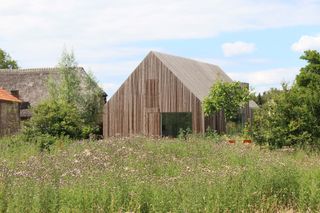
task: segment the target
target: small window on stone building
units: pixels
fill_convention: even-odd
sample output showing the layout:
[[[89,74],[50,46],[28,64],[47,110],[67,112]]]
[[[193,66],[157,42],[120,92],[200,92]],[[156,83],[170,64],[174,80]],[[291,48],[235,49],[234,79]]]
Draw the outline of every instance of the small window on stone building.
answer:
[[[30,107],[30,103],[28,102],[22,102],[20,106],[21,111],[23,109],[29,109]]]

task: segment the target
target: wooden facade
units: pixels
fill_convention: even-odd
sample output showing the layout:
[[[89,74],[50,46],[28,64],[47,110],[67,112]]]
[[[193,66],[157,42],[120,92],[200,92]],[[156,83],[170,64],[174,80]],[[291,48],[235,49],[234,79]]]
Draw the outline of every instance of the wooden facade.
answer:
[[[120,136],[120,137],[137,135],[156,136],[161,136],[161,113],[172,112],[192,112],[192,131],[195,133],[202,133],[206,130],[208,126],[220,132],[225,130],[223,113],[219,113],[209,118],[205,118],[201,108],[201,100],[191,90],[197,88],[188,88],[172,71],[167,64],[160,60],[157,54],[151,51],[147,56],[122,85],[106,104],[104,111],[104,136],[107,137]]]

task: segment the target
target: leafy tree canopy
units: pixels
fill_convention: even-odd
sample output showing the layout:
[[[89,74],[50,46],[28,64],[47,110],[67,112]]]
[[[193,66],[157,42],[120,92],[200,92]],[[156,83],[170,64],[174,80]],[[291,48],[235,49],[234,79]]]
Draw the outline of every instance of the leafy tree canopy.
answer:
[[[211,88],[208,96],[204,99],[202,107],[205,114],[207,116],[213,115],[215,113],[223,110],[225,115],[226,120],[231,120],[237,117],[238,113],[239,113],[239,109],[247,104],[250,98],[250,93],[248,88],[242,86],[240,82],[216,82]]]
[[[271,97],[261,109],[256,113],[255,117],[254,134],[257,141],[263,143],[267,143],[273,147],[294,146],[294,145],[301,146],[316,147],[320,149],[320,95],[320,54],[314,50],[307,50],[300,58],[307,61],[306,67],[301,68],[300,73],[296,76],[296,80],[290,90],[285,84],[281,93],[270,93]]]
[[[281,90],[276,88],[272,88],[268,91],[266,91],[261,94],[259,92],[258,95],[253,96],[253,100],[260,106],[264,105],[266,103],[271,100],[274,96],[284,91]]]
[[[19,68],[17,62],[11,58],[9,54],[4,51],[5,50],[0,49],[0,69],[15,69]]]
[[[77,109],[74,105],[68,103],[62,100],[46,100],[38,105],[33,112],[33,116],[30,121],[26,123],[26,129],[25,133],[28,137],[32,139],[36,135],[43,134],[43,135],[47,134],[56,137],[64,136],[68,136],[71,138],[81,138],[83,121],[80,116]]]
[[[58,67],[60,72],[60,83],[53,80],[54,79],[49,80],[49,86],[50,96],[48,100],[34,108],[32,117],[30,121],[26,126],[26,134],[31,136],[35,132],[42,134],[47,134],[53,136],[68,136],[72,138],[86,138],[91,134],[95,134],[99,133],[101,127],[103,107],[104,103],[103,96],[103,91],[99,88],[97,83],[91,74],[83,76],[78,70],[78,65],[72,52],[63,51]]]

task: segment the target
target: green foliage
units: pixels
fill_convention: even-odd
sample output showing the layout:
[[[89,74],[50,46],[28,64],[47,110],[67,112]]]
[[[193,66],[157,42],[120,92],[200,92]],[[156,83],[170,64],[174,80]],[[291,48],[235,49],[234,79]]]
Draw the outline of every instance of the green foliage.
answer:
[[[61,58],[58,64],[59,71],[60,71],[61,78],[61,82],[62,83],[54,85],[57,87],[55,92],[57,92],[55,94],[51,94],[51,96],[55,98],[57,95],[57,98],[63,100],[68,103],[70,103],[76,105],[76,106],[82,102],[81,89],[80,85],[81,83],[79,75],[78,77],[77,68],[78,64],[77,63],[74,56],[73,52],[68,53],[65,49],[62,54]]]
[[[4,51],[5,50],[0,49],[0,69],[17,69],[19,68],[17,62],[11,58],[9,54]]]
[[[35,135],[43,134],[46,135],[46,134],[57,137],[62,136],[69,136],[72,138],[80,138],[82,131],[83,121],[80,116],[76,107],[71,104],[61,100],[58,101],[50,100],[39,104],[33,111],[33,115],[30,122],[26,123],[26,127],[24,131],[25,135],[31,138]]]
[[[82,74],[77,71],[77,67],[78,65],[72,52],[70,53],[64,51],[58,66],[62,77],[62,81],[61,84],[53,84],[53,82],[50,82],[52,90],[51,95],[51,99],[57,98],[60,100],[64,100],[65,102],[75,106],[78,110],[79,115],[82,120],[84,125],[83,128],[85,130],[83,136],[87,138],[89,134],[94,134],[99,132],[99,128],[102,121],[103,106],[104,104],[103,95],[103,91],[98,85],[92,73],[90,73],[81,77],[85,79],[81,82],[80,78]]]
[[[60,137],[67,136],[71,138],[88,138],[90,134],[95,134],[99,133],[102,121],[103,103],[103,91],[98,86],[95,80],[91,74],[83,76],[84,81],[81,81],[81,75],[83,74],[78,72],[78,65],[72,52],[70,53],[64,51],[58,65],[60,73],[60,82],[58,83],[51,79],[49,81],[49,87],[50,95],[49,99],[40,104],[33,109],[33,115],[30,121],[26,123],[26,127],[24,133],[28,138],[32,138],[33,135],[39,135],[43,134],[45,138],[48,135],[55,137]]]
[[[208,116],[212,115],[215,113],[223,110],[225,115],[226,120],[236,119],[239,113],[239,109],[247,104],[250,98],[250,93],[248,88],[241,86],[240,82],[225,83],[221,82],[216,82],[212,87],[210,91],[208,96],[204,100],[202,105],[205,115]]]
[[[93,143],[75,142],[60,148],[52,146],[50,152],[39,153],[26,149],[25,143],[14,143],[17,145],[8,147],[10,143],[7,139],[0,140],[0,212],[280,212],[289,210],[295,212],[320,212],[320,170],[318,164],[320,158],[319,154],[302,151],[266,150],[254,145],[215,143],[210,138],[198,137],[190,137],[187,141],[175,139],[154,139],[137,137],[128,139],[115,139]],[[29,146],[37,151],[39,147]]]
[[[307,61],[308,63],[305,67],[301,68],[301,72],[308,73],[316,74],[320,75],[320,53],[315,50],[308,50],[304,52],[304,56],[303,54],[300,58]]]
[[[300,58],[307,60],[308,64],[303,68],[301,69],[300,74],[296,77],[296,81],[292,88],[288,89],[287,85],[284,85],[282,92],[278,92],[271,95],[271,97],[255,115],[254,136],[259,143],[267,143],[273,147],[294,146],[312,147],[320,150],[319,136],[320,137],[320,65],[320,55],[315,51],[306,51],[304,55]]]
[[[272,88],[268,91],[266,91],[262,93],[262,96],[259,92],[257,96],[253,96],[253,100],[260,106],[262,106],[266,103],[276,95],[282,92],[282,91],[276,88]]]
[[[85,80],[85,91],[82,95],[82,102],[78,105],[82,108],[81,115],[82,118],[88,126],[88,128],[90,128],[93,130],[89,133],[95,133],[99,132],[99,125],[102,124],[103,112],[104,101],[102,97],[103,97],[104,93],[102,89],[101,88],[96,85],[98,85],[92,73],[89,72]]]
[[[216,132],[218,131],[214,130],[209,126],[208,126],[205,132],[205,138],[210,139],[208,140],[213,140],[215,142],[221,142],[221,136]]]
[[[252,135],[252,131],[251,126],[249,122],[246,122],[242,131],[243,131],[243,137],[246,139],[250,139]]]
[[[178,133],[177,138],[185,140],[187,140],[190,135],[192,134],[192,131],[189,127],[185,129],[181,128],[179,129]]]

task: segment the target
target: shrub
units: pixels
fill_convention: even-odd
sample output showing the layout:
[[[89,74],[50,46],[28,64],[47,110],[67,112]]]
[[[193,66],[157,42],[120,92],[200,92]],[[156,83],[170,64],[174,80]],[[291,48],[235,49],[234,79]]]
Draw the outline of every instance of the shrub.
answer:
[[[25,123],[24,133],[28,138],[32,138],[36,135],[49,135],[54,137],[67,136],[71,138],[81,138],[82,132],[83,120],[81,119],[76,107],[66,102],[62,101],[49,100],[42,103],[37,106],[33,111],[33,115],[29,122]]]
[[[262,144],[266,143],[273,147],[293,146],[310,147],[320,149],[320,144],[318,139],[320,136],[320,101],[320,54],[315,51],[305,51],[305,54],[300,58],[308,61],[308,63],[305,67],[301,69],[300,74],[296,77],[296,81],[290,89],[288,89],[287,85],[283,85],[283,89],[282,92],[273,93],[271,98],[257,112],[255,116],[254,135],[255,139]]]
[[[225,123],[228,123],[228,121],[233,121],[237,120],[239,113],[239,109],[243,107],[247,104],[251,97],[249,89],[243,86],[242,86],[240,82],[216,82],[211,88],[208,95],[204,100],[202,104],[202,108],[205,116],[209,116],[213,115],[218,112],[223,111],[224,115]],[[227,125],[227,132],[229,129]]]
[[[180,128],[177,136],[180,140],[181,139],[187,140],[192,133],[192,130],[189,128],[184,129]]]
[[[206,138],[214,141],[215,142],[221,142],[220,140],[221,138],[219,134],[218,134],[216,130],[214,130],[208,126],[207,130],[206,128],[205,136]]]

